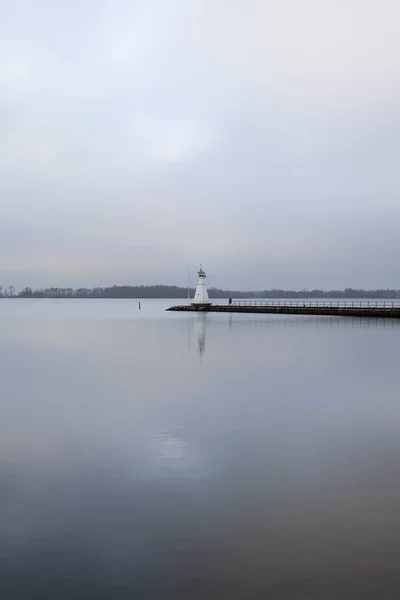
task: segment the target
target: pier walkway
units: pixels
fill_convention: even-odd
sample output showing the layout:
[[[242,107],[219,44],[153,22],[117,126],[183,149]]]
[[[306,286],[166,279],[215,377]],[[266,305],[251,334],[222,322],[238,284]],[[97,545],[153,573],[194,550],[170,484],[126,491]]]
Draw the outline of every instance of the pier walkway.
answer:
[[[172,306],[166,310],[170,311],[218,312],[237,313],[278,314],[343,316],[375,318],[400,318],[400,299],[393,300],[317,300],[298,299],[294,300],[235,300],[230,303],[202,305],[189,304],[178,306]]]

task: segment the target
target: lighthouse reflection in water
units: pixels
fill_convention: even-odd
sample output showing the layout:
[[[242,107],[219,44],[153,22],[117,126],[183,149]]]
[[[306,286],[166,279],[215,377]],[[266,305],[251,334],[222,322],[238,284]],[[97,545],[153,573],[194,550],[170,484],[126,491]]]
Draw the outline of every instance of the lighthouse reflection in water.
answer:
[[[191,352],[193,351],[192,344],[192,337],[191,333],[193,330],[195,334],[196,344],[196,349],[202,363],[206,349],[206,335],[207,317],[207,313],[203,312],[199,312],[192,315],[190,315],[188,319],[188,351]]]

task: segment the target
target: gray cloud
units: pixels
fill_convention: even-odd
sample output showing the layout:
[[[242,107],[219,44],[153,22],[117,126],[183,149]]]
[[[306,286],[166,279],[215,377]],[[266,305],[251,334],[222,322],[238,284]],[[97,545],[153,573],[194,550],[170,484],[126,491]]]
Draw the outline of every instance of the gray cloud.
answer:
[[[239,1],[207,0],[67,2],[0,2],[0,282],[6,285],[89,285],[123,283],[184,283],[188,267],[204,262],[213,285],[247,287],[398,287],[400,243],[398,237],[400,184],[397,161],[400,151],[400,43],[397,33],[400,8],[396,0],[369,0]]]

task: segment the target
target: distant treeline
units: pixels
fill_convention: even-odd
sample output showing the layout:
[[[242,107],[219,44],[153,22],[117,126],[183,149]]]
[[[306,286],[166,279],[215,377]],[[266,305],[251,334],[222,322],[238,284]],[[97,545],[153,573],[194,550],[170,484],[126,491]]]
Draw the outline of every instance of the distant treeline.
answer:
[[[34,290],[28,286],[16,293],[14,286],[6,288],[0,287],[0,298],[10,297],[27,298],[158,298],[177,298],[182,299],[188,297],[188,289],[183,287],[163,285],[137,286],[115,286],[109,287],[81,288],[76,289],[55,287]],[[297,291],[277,289],[257,291],[223,290],[216,288],[208,288],[210,298],[322,298],[400,298],[400,290],[388,289],[367,290],[348,288],[341,290],[322,290],[318,289]],[[194,295],[194,289],[190,289],[190,297]]]

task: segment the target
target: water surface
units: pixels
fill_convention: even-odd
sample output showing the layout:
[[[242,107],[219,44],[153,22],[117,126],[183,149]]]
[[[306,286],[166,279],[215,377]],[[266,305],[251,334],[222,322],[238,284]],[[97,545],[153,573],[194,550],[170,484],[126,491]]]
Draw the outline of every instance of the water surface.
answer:
[[[140,312],[136,300],[52,300],[0,299],[0,492],[0,589],[2,599],[55,599],[210,598],[355,599],[396,598],[400,592],[400,522],[398,511],[400,500],[400,368],[400,323],[365,319],[268,315],[192,314],[164,312],[170,301],[142,300]]]

